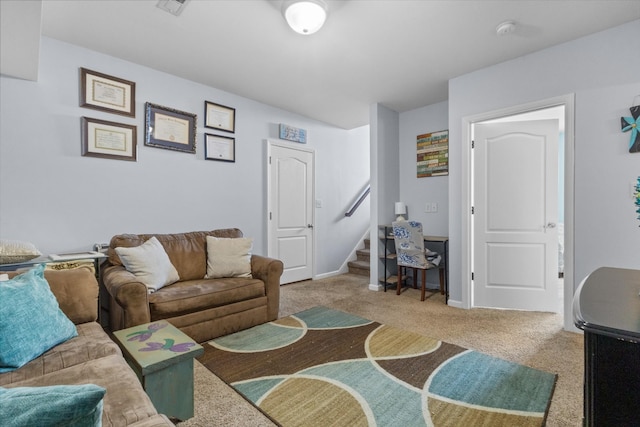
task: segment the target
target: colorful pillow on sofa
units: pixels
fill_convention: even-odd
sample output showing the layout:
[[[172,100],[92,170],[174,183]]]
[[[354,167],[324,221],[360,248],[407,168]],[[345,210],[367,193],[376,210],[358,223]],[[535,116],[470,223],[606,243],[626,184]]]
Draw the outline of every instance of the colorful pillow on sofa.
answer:
[[[103,398],[107,390],[94,384],[84,384],[82,385],[64,385],[41,387],[30,387],[0,388],[0,425],[7,426],[50,426],[85,427],[102,425]]]
[[[76,327],[63,313],[44,276],[44,264],[41,264],[10,280],[0,282],[0,373],[14,370],[39,356],[53,347],[77,335]]]
[[[241,277],[251,277],[251,262],[252,238],[218,238],[211,236],[206,236],[207,248],[207,273],[206,278]]]
[[[134,247],[116,247],[115,250],[126,270],[132,273],[148,288],[149,292],[153,292],[165,286],[180,280],[179,274],[171,262],[164,248],[157,238],[154,236],[141,245]]]

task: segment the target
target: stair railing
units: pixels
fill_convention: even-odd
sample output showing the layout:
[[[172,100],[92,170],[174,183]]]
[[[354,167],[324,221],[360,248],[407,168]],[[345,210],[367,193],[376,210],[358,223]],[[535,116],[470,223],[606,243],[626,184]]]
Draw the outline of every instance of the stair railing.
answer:
[[[366,189],[363,192],[359,197],[352,207],[345,213],[345,217],[351,217],[358,208],[360,205],[369,194],[370,192],[370,185],[367,185]]]

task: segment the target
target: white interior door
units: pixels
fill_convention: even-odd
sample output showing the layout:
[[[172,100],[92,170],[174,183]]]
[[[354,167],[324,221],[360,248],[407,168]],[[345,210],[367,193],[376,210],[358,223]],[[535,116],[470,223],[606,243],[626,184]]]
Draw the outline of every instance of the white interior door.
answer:
[[[473,248],[474,306],[558,312],[560,307],[558,295],[558,240],[556,224],[558,219],[557,198],[558,149],[559,125],[558,120],[539,120],[535,121],[481,124],[474,126],[473,173],[474,179],[473,214]]]
[[[314,234],[313,230],[314,216],[313,204],[314,196],[314,151],[274,142],[270,142],[268,152],[269,187],[268,192],[269,215],[268,224],[268,256],[281,260],[284,265],[284,269],[280,284],[284,284],[311,278],[313,274],[313,242]]]

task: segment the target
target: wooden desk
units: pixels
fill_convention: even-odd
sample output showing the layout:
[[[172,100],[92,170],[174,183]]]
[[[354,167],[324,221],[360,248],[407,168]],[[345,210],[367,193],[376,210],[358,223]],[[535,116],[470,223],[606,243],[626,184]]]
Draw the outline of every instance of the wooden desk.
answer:
[[[391,259],[395,260],[395,254],[389,254],[389,242],[393,242],[394,239],[391,225],[382,225],[378,228],[383,231],[381,237],[384,243],[384,253],[381,257],[384,264],[384,279],[379,281],[384,285],[384,291],[386,292],[387,285],[397,285],[397,276],[394,275],[387,279],[387,261]],[[448,303],[449,291],[448,253],[448,244],[449,240],[448,236],[440,236],[424,235],[424,239],[425,243],[438,243],[443,245],[443,263],[438,267],[444,270],[445,304]]]
[[[584,378],[584,426],[640,426],[640,270],[603,267],[593,272],[580,284],[573,301],[573,313],[575,325],[585,331],[584,346],[585,373]]]
[[[445,304],[449,303],[448,302],[449,292],[449,284],[448,261],[448,244],[449,240],[448,236],[437,236],[425,235],[424,238],[425,243],[439,243],[443,245],[443,265],[440,267],[444,269],[444,277],[445,299]]]

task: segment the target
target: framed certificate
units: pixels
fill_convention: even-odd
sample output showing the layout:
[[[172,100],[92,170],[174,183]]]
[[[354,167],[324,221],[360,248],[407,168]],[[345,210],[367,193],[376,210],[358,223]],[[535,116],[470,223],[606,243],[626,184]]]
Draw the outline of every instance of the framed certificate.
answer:
[[[80,88],[80,106],[97,110],[128,116],[135,117],[135,83],[130,81],[111,76],[83,68],[80,68],[81,75]]]
[[[150,103],[146,103],[145,114],[145,140],[144,145],[195,154],[196,150],[196,124],[197,116],[194,114],[173,109]]]
[[[136,140],[137,130],[136,126],[89,118],[87,117],[82,117],[82,156],[106,158],[120,160],[136,161]]]
[[[207,101],[205,101],[205,126],[210,128],[232,133],[235,133],[235,108],[225,106]]]
[[[205,160],[216,160],[230,162],[235,162],[235,138],[209,134],[205,134]]]

